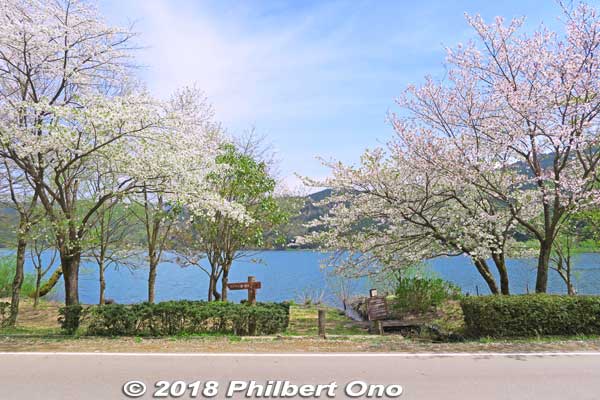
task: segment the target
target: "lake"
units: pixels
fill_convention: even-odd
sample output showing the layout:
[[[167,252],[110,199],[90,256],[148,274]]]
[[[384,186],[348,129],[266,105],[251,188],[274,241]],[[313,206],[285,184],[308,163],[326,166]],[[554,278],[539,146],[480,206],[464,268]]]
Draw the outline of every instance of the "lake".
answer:
[[[330,288],[336,286],[334,282],[320,266],[327,261],[328,254],[314,251],[264,251],[254,254],[252,258],[260,258],[263,263],[259,264],[248,261],[239,260],[234,263],[230,276],[230,282],[245,281],[250,274],[263,283],[257,295],[259,301],[275,301],[292,300],[299,301],[306,297],[322,297],[327,303],[337,305],[338,303]],[[208,286],[208,277],[197,267],[182,268],[174,263],[165,262],[159,266],[156,284],[156,293],[157,301],[184,299],[205,299]],[[147,268],[131,269],[122,266],[116,269],[111,268],[106,271],[106,297],[114,299],[117,303],[131,303],[144,301],[147,296]],[[461,287],[463,292],[484,294],[489,293],[483,280],[466,257],[441,257],[428,262],[428,268],[439,276]],[[576,271],[574,275],[577,291],[582,294],[600,294],[600,253],[585,253],[577,256],[575,264]],[[531,259],[508,260],[508,266],[511,282],[511,292],[516,293],[523,293],[535,290],[535,260]],[[80,300],[84,303],[96,303],[98,298],[97,270],[93,262],[86,261],[82,263],[80,279]],[[555,271],[550,271],[549,291],[553,293],[565,293],[565,285]],[[367,279],[360,279],[353,284],[353,292],[366,295],[371,284]],[[238,301],[246,298],[246,291],[229,291],[231,300]],[[62,299],[64,291],[62,283],[51,296],[56,299]],[[26,272],[34,272],[32,264],[27,261]],[[0,255],[10,254],[9,250],[0,250]]]

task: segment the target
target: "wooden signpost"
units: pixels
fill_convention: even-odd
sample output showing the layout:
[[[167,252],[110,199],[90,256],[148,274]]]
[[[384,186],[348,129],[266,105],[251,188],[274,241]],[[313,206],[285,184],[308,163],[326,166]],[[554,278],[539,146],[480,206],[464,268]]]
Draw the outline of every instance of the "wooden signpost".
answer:
[[[388,313],[388,309],[387,304],[385,297],[381,296],[382,297],[372,297],[368,299],[368,305],[367,303],[368,311],[368,317],[370,321],[374,321],[381,320],[387,318]]]
[[[388,315],[388,309],[387,302],[385,296],[377,296],[377,289],[370,289],[370,296],[367,301],[367,312],[369,321],[372,321],[372,330],[376,330],[379,334],[383,334],[383,327],[380,320],[386,319]]]
[[[256,304],[256,290],[261,288],[261,282],[255,280],[255,276],[249,276],[247,282],[228,283],[227,285],[228,289],[233,290],[248,290],[248,302],[253,305]]]

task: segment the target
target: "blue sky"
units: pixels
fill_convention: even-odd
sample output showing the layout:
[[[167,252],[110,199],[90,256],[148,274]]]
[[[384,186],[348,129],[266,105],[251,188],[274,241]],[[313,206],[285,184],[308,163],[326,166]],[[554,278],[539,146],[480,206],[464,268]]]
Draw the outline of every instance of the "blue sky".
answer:
[[[258,132],[268,135],[278,151],[282,177],[290,188],[298,185],[293,173],[315,177],[323,177],[327,173],[315,156],[355,163],[365,148],[378,146],[392,136],[392,130],[386,121],[386,112],[395,110],[394,100],[409,83],[419,83],[425,75],[443,76],[445,47],[468,41],[474,35],[464,20],[464,13],[479,14],[488,19],[501,15],[507,18],[526,16],[527,29],[533,29],[542,22],[553,29],[559,29],[560,8],[553,0],[487,1],[362,1],[358,0],[332,1],[120,0],[99,0],[100,9],[111,23],[122,25],[135,21],[135,30],[140,33],[138,59],[144,67],[138,72],[154,95],[165,98],[177,87],[194,83],[204,90],[215,108],[217,116],[230,133],[235,134],[254,126]]]

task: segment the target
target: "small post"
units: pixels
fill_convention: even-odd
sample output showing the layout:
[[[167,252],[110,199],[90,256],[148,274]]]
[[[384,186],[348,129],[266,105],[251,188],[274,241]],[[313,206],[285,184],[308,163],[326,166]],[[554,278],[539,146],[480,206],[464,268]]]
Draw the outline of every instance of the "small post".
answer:
[[[248,301],[251,305],[255,305],[256,303],[256,288],[253,287],[252,283],[256,281],[256,279],[253,275],[248,277],[248,282],[250,283],[250,287],[248,290]]]
[[[248,276],[249,289],[248,290],[248,302],[250,306],[252,306],[256,305],[256,290],[253,285],[252,283],[256,281],[254,276]],[[248,327],[249,335],[253,336],[256,335],[256,321],[254,318],[250,318],[249,322],[248,323]]]
[[[326,310],[322,309],[318,309],[318,336],[324,339],[326,338],[325,326],[326,320]]]
[[[375,331],[376,331],[378,335],[383,335],[384,333],[382,322],[380,320],[376,320],[375,323]]]

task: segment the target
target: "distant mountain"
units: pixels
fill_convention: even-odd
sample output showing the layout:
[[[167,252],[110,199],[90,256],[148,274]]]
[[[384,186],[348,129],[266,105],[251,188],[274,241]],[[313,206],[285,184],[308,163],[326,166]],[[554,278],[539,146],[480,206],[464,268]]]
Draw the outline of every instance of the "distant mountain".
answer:
[[[276,233],[274,232],[267,234],[265,248],[284,248],[294,243],[296,237],[304,235],[309,231],[305,225],[309,222],[324,215],[328,211],[315,204],[331,195],[331,190],[327,189],[305,196],[292,196],[279,198],[280,205],[289,211],[292,216],[286,226],[285,226]],[[0,247],[14,247],[16,239],[15,231],[18,221],[18,214],[13,208],[0,204]],[[130,236],[130,242],[134,244],[143,245],[144,241],[144,232],[141,225],[138,229],[132,229]],[[279,243],[278,238],[283,238],[283,243]]]
[[[277,234],[273,233],[268,234],[265,242],[267,248],[285,248],[289,246],[294,246],[295,239],[299,236],[305,236],[309,231],[306,224],[326,214],[327,210],[322,207],[316,205],[317,203],[331,195],[331,189],[326,189],[306,196],[295,196],[279,198],[280,205],[283,209],[287,209],[291,216],[287,224],[278,231]],[[279,243],[275,244],[277,238],[283,238],[283,244]]]

